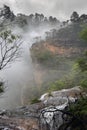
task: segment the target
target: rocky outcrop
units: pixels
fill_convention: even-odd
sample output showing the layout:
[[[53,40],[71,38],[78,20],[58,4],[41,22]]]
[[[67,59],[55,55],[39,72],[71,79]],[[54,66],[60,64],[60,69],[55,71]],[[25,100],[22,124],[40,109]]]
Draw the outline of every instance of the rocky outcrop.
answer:
[[[65,121],[66,124],[66,122],[63,117],[63,115],[66,116],[66,115],[65,111],[69,104],[70,103],[75,103],[75,101],[79,99],[81,97],[81,93],[83,95],[81,88],[79,86],[69,89],[65,89],[58,91],[52,92],[49,96],[49,93],[47,93],[41,96],[40,100],[44,103],[46,107],[45,108],[41,110],[41,116],[42,124],[43,124],[47,127],[49,127],[45,129],[49,129],[48,128],[51,130],[58,130]]]
[[[39,125],[38,120],[33,118],[27,119],[14,118],[4,117],[0,119],[0,130],[39,130]]]
[[[28,106],[20,107],[13,110],[4,110],[0,112],[0,130],[40,130],[39,125],[39,109],[42,109],[43,107],[42,103],[38,104],[36,104]]]
[[[41,96],[40,100],[42,101],[39,103],[27,106],[23,106],[15,109],[13,110],[6,110],[0,111],[0,129],[3,130],[3,129],[5,130],[9,129],[7,130],[58,130],[64,122],[66,123],[65,119],[66,115],[66,113],[64,113],[67,108],[69,101],[71,104],[71,102],[73,103],[79,98],[82,93],[83,95],[83,93],[80,87],[73,87],[75,88],[61,90],[59,91],[52,92],[50,96],[49,97],[49,93],[47,93]],[[63,117],[64,115],[64,119]]]
[[[45,103],[48,102],[49,105],[51,100],[52,101],[53,100],[53,103],[54,105],[61,105],[62,103],[63,102],[64,105],[64,102],[67,102],[67,99],[71,100],[72,102],[74,102],[76,98],[79,98],[81,96],[81,88],[78,86],[77,87],[71,88],[70,89],[64,89],[59,91],[54,91],[54,92],[51,92],[50,96],[49,93],[47,93],[41,96],[40,100],[43,101]],[[63,101],[64,100],[64,102]],[[60,100],[61,100],[61,101]],[[54,103],[55,103],[55,104]]]

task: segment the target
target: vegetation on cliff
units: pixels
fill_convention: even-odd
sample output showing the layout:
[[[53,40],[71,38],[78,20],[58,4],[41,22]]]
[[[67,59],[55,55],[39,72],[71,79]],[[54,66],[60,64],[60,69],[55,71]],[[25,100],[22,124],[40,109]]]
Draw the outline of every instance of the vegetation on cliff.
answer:
[[[75,104],[71,104],[70,108],[69,106],[70,112],[71,113],[75,116],[78,118],[76,119],[79,119],[83,124],[84,129],[86,130],[87,128],[87,124],[86,126],[87,120],[87,95],[82,96],[81,94],[81,98],[78,100],[77,101]],[[86,55],[82,58],[78,60],[78,66],[81,71],[80,75],[81,73],[86,75],[84,76],[86,77],[82,77],[82,79],[80,79],[81,86],[83,87],[83,91],[84,89],[86,93],[87,91],[87,53],[84,54]],[[80,35],[82,36],[80,37],[87,41],[87,29],[86,29],[82,31]],[[72,126],[72,130],[74,127],[74,129],[78,129],[78,130],[82,129],[80,125],[79,124],[77,125],[78,121],[74,121]],[[75,128],[75,126],[76,124],[77,126],[77,128]]]
[[[35,69],[39,70],[39,73],[37,70],[38,76],[35,77],[38,83],[37,84],[38,87],[34,89],[35,91],[34,96],[40,95],[45,92],[49,91],[49,96],[53,96],[51,94],[52,91],[56,91],[60,89],[70,88],[74,86],[82,86],[86,93],[87,89],[87,44],[84,40],[87,40],[87,29],[83,30],[80,34],[80,32],[85,25],[86,25],[87,17],[86,15],[83,15],[79,16],[77,12],[73,12],[73,13],[70,20],[73,23],[69,24],[67,22],[67,26],[61,26],[63,27],[59,30],[54,29],[49,32],[46,32],[46,37],[45,41],[40,40],[40,41],[32,45],[31,50],[32,62],[34,63]],[[37,13],[34,15],[32,14],[28,16],[21,14],[17,14],[19,15],[15,16],[8,6],[5,5],[0,14],[0,18],[4,17],[3,21],[1,21],[1,31],[6,24],[7,27],[7,23],[11,23],[12,26],[18,25],[18,26],[26,29],[27,26],[29,26],[29,30],[32,26],[34,28],[45,25],[46,26],[50,25],[51,26],[56,26],[59,22],[55,17],[54,19],[51,15],[48,19],[43,14],[39,14]],[[0,43],[1,54],[0,65],[0,70],[1,70],[8,65],[7,64],[14,60],[18,54],[18,49],[22,43],[18,41],[20,37],[17,37],[10,32],[12,31],[4,31],[6,32],[2,32],[0,36],[0,40],[4,42]],[[70,105],[69,109],[68,109],[70,113],[67,113],[72,115],[72,121],[74,121],[74,122],[70,124],[71,119],[64,127],[60,128],[60,130],[64,130],[69,128],[72,130],[81,130],[82,126],[81,129],[78,124],[78,120],[73,120],[76,119],[83,120],[83,122],[86,122],[87,116],[87,98],[86,98],[82,96],[81,99],[76,101],[76,103]],[[41,102],[37,99],[39,98],[34,98],[31,100],[31,104],[37,103]],[[3,82],[1,82],[0,85],[0,92],[3,92]],[[31,89],[30,92],[34,91],[32,86],[31,85]],[[75,63],[76,59],[77,61],[75,65]],[[79,38],[81,37],[83,40]],[[41,72],[43,72],[42,76]],[[84,54],[85,51],[85,56]]]
[[[43,65],[44,62],[45,68],[46,66],[49,70],[50,66],[50,65],[52,61],[52,65],[55,69],[55,62],[53,62],[53,59],[57,60],[59,62],[56,62],[56,70],[59,69],[60,69],[59,64],[61,60],[61,58],[63,59],[61,63],[65,65],[66,62],[68,66],[71,63],[67,61],[69,60],[73,61],[71,65],[71,72],[69,73],[60,80],[60,79],[55,80],[45,84],[42,89],[45,87],[46,91],[48,91],[50,96],[52,91],[56,91],[60,89],[73,87],[74,86],[78,85],[81,86],[86,93],[87,91],[87,51],[87,43],[83,40],[87,40],[87,29],[83,30],[82,30],[85,26],[86,24],[79,22],[79,16],[77,17],[76,15],[76,19],[73,24],[68,26],[68,27],[60,29],[59,31],[55,30],[54,30],[51,32],[47,33],[46,41],[42,41],[40,45],[40,43],[36,43],[36,44],[32,46],[31,51],[34,63],[35,62],[37,61],[38,63]],[[87,121],[87,97],[86,97],[85,92],[84,96],[80,95],[81,96],[79,100],[75,101],[77,102],[73,104],[70,104],[68,111],[65,111],[72,115],[72,119],[67,122],[64,126],[61,126],[60,130],[62,129],[63,130],[70,128],[70,130],[82,130],[82,128],[85,130],[87,129],[87,127],[85,124]],[[50,52],[51,53],[51,57],[50,55],[44,55],[45,51],[43,50],[46,50]],[[69,52],[66,56],[67,48],[71,48],[74,50]],[[61,51],[55,48],[60,48],[60,45],[63,49],[62,53],[58,53]],[[47,67],[47,62],[50,62],[50,63]],[[41,62],[39,58],[43,58],[41,60]],[[43,55],[44,58],[40,57]],[[66,49],[66,53],[65,51],[64,49]],[[42,47],[42,51],[41,49]],[[73,66],[73,70],[72,68]],[[73,21],[73,18],[72,19]],[[45,57],[46,56],[48,57]],[[55,57],[57,58],[54,58]]]
[[[81,66],[81,64],[78,64],[82,62],[82,66],[84,62],[84,66],[83,69],[85,69],[86,65],[86,63],[83,61],[83,57],[86,58],[86,56],[84,56],[85,51],[86,53],[87,47],[87,42],[82,39],[83,31],[81,33],[81,30],[85,27],[83,26],[87,24],[86,23],[80,22],[75,22],[59,30],[51,30],[51,31],[46,33],[46,39],[47,40],[38,42],[32,45],[31,51],[31,55],[34,63],[39,63],[40,66],[42,66],[48,70],[50,71],[48,72],[50,76],[56,75],[56,77],[54,80],[52,79],[48,81],[43,82],[42,86],[42,90],[44,90],[44,89],[49,91],[62,89],[63,88],[67,88],[84,84],[84,81],[81,81],[82,77],[86,78],[86,73],[82,73],[79,69],[76,69]],[[57,73],[60,75],[60,79],[59,76],[55,74],[58,72],[60,71],[60,73]],[[62,78],[61,76],[62,74]]]

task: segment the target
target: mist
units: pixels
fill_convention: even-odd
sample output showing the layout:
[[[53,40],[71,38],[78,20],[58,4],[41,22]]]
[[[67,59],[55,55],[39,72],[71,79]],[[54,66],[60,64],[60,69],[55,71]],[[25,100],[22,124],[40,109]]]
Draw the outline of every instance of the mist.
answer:
[[[60,20],[62,20],[69,19],[69,18],[73,11],[77,11],[81,16],[82,13],[86,13],[87,15],[87,11],[86,6],[87,2],[86,0],[82,1],[84,0],[72,0],[74,1],[66,0],[50,0],[52,1],[48,0],[24,0],[26,1],[22,0],[18,0],[20,1],[14,0],[4,0],[2,1],[0,0],[0,6],[3,6],[1,5],[6,4],[11,7],[11,8],[15,14],[20,13],[26,14],[28,15],[32,13],[42,13],[46,16],[50,16],[51,15],[56,17]]]
[[[5,89],[5,92],[0,99],[0,107],[3,108],[12,108],[23,105],[27,104],[33,96],[37,96],[40,91],[41,88],[38,88],[39,86],[41,87],[41,84],[46,83],[50,81],[52,82],[52,81],[62,77],[63,75],[63,73],[59,72],[61,70],[58,70],[58,73],[55,69],[53,70],[49,70],[48,68],[37,65],[39,64],[37,62],[34,66],[31,55],[30,50],[30,49],[32,46],[34,44],[43,40],[44,42],[46,39],[46,32],[50,32],[53,29],[59,30],[60,28],[61,23],[56,19],[54,20],[56,20],[55,24],[51,22],[54,18],[51,17],[51,21],[45,17],[50,15],[57,16],[57,19],[59,16],[61,20],[62,16],[64,19],[68,17],[68,11],[70,14],[71,12],[72,11],[69,12],[69,8],[66,10],[64,3],[60,1],[59,2],[59,3],[55,0],[55,2],[53,1],[49,2],[49,0],[45,1],[41,1],[37,0],[37,2],[34,0],[25,2],[21,0],[17,2],[18,1],[13,1],[9,0],[7,3],[5,0],[2,3],[1,1],[1,6],[5,1],[5,4],[10,5],[12,11],[16,12],[14,13],[19,13],[28,14],[37,12],[38,13],[40,12],[40,15],[37,14],[35,14],[31,20],[30,22],[29,20],[30,16],[21,15],[15,17],[13,21],[10,21],[10,22],[12,25],[11,26],[7,26],[8,30],[10,28],[14,34],[16,34],[21,35],[22,39],[23,42],[21,47],[20,54],[19,58],[9,66],[8,67],[7,69],[2,70],[1,74],[2,80],[3,78],[6,82],[7,89]],[[44,19],[46,18],[47,21],[43,20],[38,22],[35,22],[36,19],[34,18],[38,15],[39,17],[41,16],[41,12],[45,14]],[[24,22],[23,24],[23,20],[26,20],[25,17],[28,17],[28,22]],[[68,67],[65,67],[63,66],[66,70],[68,73]],[[35,65],[38,66],[39,66],[37,70],[35,69]],[[62,8],[62,4],[63,4],[63,8],[64,9],[60,8],[60,4]],[[69,6],[71,3],[69,2],[68,1],[65,3],[69,3]],[[37,37],[39,37],[39,41],[37,41]],[[75,4],[77,2],[73,3],[71,4]],[[48,5],[48,4],[50,4],[49,8]],[[20,18],[23,18],[21,21]],[[9,20],[5,23],[9,22]],[[76,6],[77,7],[73,9],[75,9],[78,7]],[[48,3],[46,4],[45,2],[46,2]],[[20,7],[21,4],[21,9]],[[42,78],[41,76],[42,73]],[[58,7],[59,5],[59,9]],[[48,13],[47,11],[48,9]],[[58,9],[58,13],[57,11]],[[43,78],[43,82],[42,80]]]
[[[5,92],[3,94],[0,99],[0,107],[4,109],[10,109],[14,108],[18,106],[24,105],[28,103],[31,97],[35,95],[35,91],[38,84],[36,81],[34,73],[35,70],[33,65],[31,56],[30,51],[31,46],[36,42],[37,42],[37,37],[41,38],[39,39],[41,40],[45,40],[46,36],[46,34],[45,32],[49,31],[54,28],[55,27],[51,26],[47,25],[44,24],[43,26],[31,27],[27,25],[27,27],[26,28],[22,28],[17,25],[15,26],[16,27],[12,26],[10,28],[14,34],[18,35],[22,37],[22,43],[20,51],[20,54],[18,58],[12,63],[6,67],[7,68],[1,71],[1,76],[3,80],[4,78],[6,89],[5,87]],[[58,24],[55,28],[59,28],[59,26]],[[45,70],[43,69],[40,71],[42,72]],[[36,94],[37,96],[38,91],[37,89]],[[32,92],[31,89],[31,88],[33,88]],[[7,28],[9,29],[9,25]]]

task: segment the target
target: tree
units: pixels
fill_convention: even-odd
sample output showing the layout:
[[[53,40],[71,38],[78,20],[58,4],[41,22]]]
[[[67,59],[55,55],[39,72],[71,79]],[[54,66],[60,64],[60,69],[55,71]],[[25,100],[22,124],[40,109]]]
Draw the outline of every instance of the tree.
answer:
[[[86,14],[82,14],[80,17],[80,21],[82,21],[82,22],[87,20],[87,15]]]
[[[21,38],[19,36],[15,36],[14,33],[13,35],[11,31],[4,31],[0,33],[0,70],[4,69],[8,64],[15,60],[15,57],[16,59],[19,55],[19,51],[18,51],[20,47],[20,46],[22,43]]]
[[[71,22],[78,22],[79,20],[79,14],[75,11],[74,11],[71,16],[70,18]]]
[[[5,19],[10,19],[12,22],[14,20],[15,16],[11,10],[9,9],[11,8],[6,5],[5,4],[0,13],[0,16],[4,16]]]
[[[35,19],[34,17],[35,25],[39,25],[40,21],[40,14],[36,13],[35,14]]]
[[[82,72],[83,72],[87,71],[87,56],[85,54],[84,58],[80,58],[78,61],[78,65]]]
[[[23,27],[27,26],[28,23],[27,22],[26,16],[20,13],[20,15],[19,13],[16,19],[16,23],[17,21],[18,26]]]
[[[44,21],[44,15],[42,13],[40,16],[40,20],[41,22]]]
[[[51,15],[49,18],[49,22],[53,22],[53,17]]]
[[[45,24],[46,23],[48,23],[48,20],[46,16],[44,19]]]
[[[34,16],[35,15],[31,14],[29,15],[29,19],[32,23],[33,22]]]
[[[82,30],[80,34],[80,36],[83,40],[87,41],[87,28],[83,30]]]

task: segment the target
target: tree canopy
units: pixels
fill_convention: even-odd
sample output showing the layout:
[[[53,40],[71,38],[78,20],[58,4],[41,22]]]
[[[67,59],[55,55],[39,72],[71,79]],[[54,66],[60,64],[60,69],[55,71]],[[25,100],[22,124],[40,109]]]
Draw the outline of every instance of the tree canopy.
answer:
[[[71,16],[70,20],[72,21],[70,22],[77,22],[79,19],[79,14],[75,11],[74,11]]]
[[[80,36],[83,40],[87,41],[87,28],[83,30],[82,30],[80,34]]]
[[[4,31],[0,33],[0,70],[2,70],[4,68],[16,58],[19,56],[19,51],[18,51],[20,46],[22,43],[22,42],[19,36],[17,36],[13,34],[11,33],[13,32],[6,30],[8,31]]]

